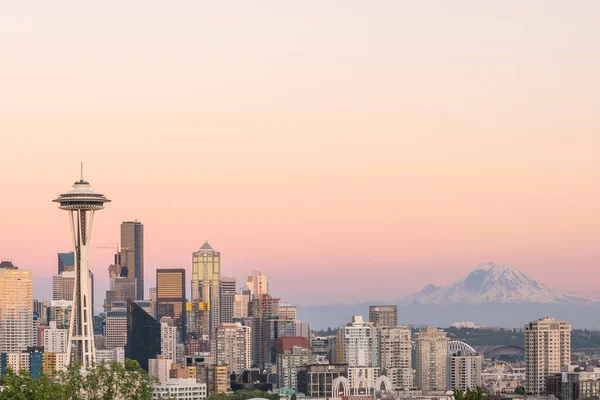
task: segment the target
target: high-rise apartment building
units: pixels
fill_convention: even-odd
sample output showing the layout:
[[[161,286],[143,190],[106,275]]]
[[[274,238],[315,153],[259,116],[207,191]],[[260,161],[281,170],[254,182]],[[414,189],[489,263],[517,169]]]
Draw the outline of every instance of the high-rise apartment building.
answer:
[[[177,333],[177,329],[173,322],[172,318],[168,317],[164,317],[160,319],[161,329],[161,354],[164,358],[177,362],[177,340],[178,336]]]
[[[571,356],[571,326],[568,322],[560,321],[550,317],[545,317],[525,325],[525,346],[526,368],[526,380],[525,389],[535,395],[544,394],[546,387],[546,377],[552,374],[560,372],[561,368],[570,364]]]
[[[384,371],[391,382],[393,390],[409,389],[414,386],[413,380],[412,359],[412,354],[411,333],[410,329],[402,327],[383,327],[379,329],[379,366],[381,371]]]
[[[32,272],[28,270],[20,270],[7,260],[0,263],[0,353],[19,352],[24,351],[29,347],[33,347],[33,307],[32,284]]]
[[[251,294],[251,298],[258,298],[264,294],[268,294],[268,281],[267,276],[263,275],[260,271],[256,270],[252,270],[252,276],[247,276],[247,282],[246,286],[250,289]]]
[[[221,322],[221,276],[220,253],[215,251],[208,242],[205,242],[198,251],[193,253],[192,262],[192,303],[198,303],[194,317],[194,333],[204,335],[212,335],[213,331]]]
[[[58,253],[58,274],[60,275],[64,271],[74,271],[74,267],[75,261],[74,252],[69,252],[67,253]]]
[[[236,279],[232,277],[223,277],[221,281],[221,299],[220,303],[221,307],[221,323],[232,323],[234,319],[234,312],[236,293]]]
[[[68,329],[58,329],[55,321],[51,321],[49,327],[43,331],[43,335],[44,351],[48,353],[67,353],[68,335]]]
[[[229,375],[234,373],[240,377],[244,370],[251,368],[251,339],[251,328],[247,326],[243,326],[239,323],[224,323],[217,327],[215,336],[216,340],[216,352],[215,356],[217,365],[223,365],[227,366]]]
[[[121,246],[120,265],[127,268],[129,274],[132,274],[136,281],[136,298],[132,300],[144,300],[144,236],[143,223],[136,221],[126,221],[121,224]],[[122,301],[127,299],[118,299]]]
[[[186,301],[185,288],[185,269],[157,269],[156,275],[157,299],[157,303],[156,307],[158,321],[163,317],[171,317],[178,329],[180,337],[183,339],[186,331],[186,314],[185,305]]]
[[[378,341],[379,339],[377,329],[369,322],[364,322],[362,316],[352,316],[352,322],[340,329],[342,343],[342,363],[346,364],[350,367],[379,367],[378,350]]]
[[[445,390],[447,382],[448,339],[446,333],[434,327],[427,327],[417,334],[415,345],[416,361],[416,386],[422,390]]]
[[[483,358],[482,354],[460,351],[454,354],[453,354],[448,357],[448,365],[447,376],[448,380],[447,385],[447,390],[459,389],[464,392],[468,389],[473,390],[478,387],[482,387],[482,362]]]
[[[369,320],[373,325],[375,327],[394,327],[398,326],[398,310],[396,305],[374,305],[369,307]]]

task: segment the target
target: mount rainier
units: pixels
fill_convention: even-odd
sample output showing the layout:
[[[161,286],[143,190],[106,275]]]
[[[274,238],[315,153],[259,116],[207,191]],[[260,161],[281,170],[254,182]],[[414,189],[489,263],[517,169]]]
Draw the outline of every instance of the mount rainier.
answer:
[[[553,291],[545,285],[534,280],[523,273],[501,264],[488,263],[480,266],[461,278],[450,286],[440,287],[429,285],[420,292],[410,296],[401,303],[410,304],[414,303],[427,304],[473,304],[496,303],[527,303],[550,304],[589,304],[592,300],[573,294],[566,294]]]

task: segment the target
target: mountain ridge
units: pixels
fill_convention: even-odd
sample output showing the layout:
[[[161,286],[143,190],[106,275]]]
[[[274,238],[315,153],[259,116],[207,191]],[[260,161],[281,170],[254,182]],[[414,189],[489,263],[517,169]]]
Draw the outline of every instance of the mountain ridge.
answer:
[[[529,277],[523,273],[504,264],[486,263],[479,266],[450,285],[441,287],[437,287],[433,285],[428,285],[420,291],[398,302],[402,304],[474,304],[497,303],[526,303],[549,304],[590,304],[596,301],[585,297],[570,293],[562,293],[554,291],[547,286]]]

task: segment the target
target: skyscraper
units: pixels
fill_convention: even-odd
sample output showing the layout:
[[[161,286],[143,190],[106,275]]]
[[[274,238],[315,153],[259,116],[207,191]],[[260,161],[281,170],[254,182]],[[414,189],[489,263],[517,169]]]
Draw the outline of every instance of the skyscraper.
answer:
[[[447,375],[448,340],[446,333],[434,327],[427,327],[418,333],[416,339],[416,385],[419,389],[426,390],[445,390],[447,382]]]
[[[279,314],[279,305],[280,299],[274,298],[267,294],[262,294],[261,296],[250,301],[248,305],[248,311],[249,315],[252,319],[252,363],[263,369],[266,364],[271,362],[270,355],[270,347],[269,336],[265,336],[265,332],[268,332],[269,325],[268,321],[272,319],[277,319]],[[274,340],[277,338],[270,338]]]
[[[244,370],[251,367],[251,328],[247,326],[243,326],[238,323],[224,323],[217,327],[215,336],[216,344],[216,365],[227,365],[229,376],[233,373],[240,376]]]
[[[185,337],[186,327],[186,312],[185,305],[186,301],[185,288],[185,269],[157,269],[156,274],[157,302],[156,307],[158,321],[163,317],[171,317],[179,331],[179,334],[182,339]]]
[[[221,296],[220,289],[221,279],[220,252],[216,252],[207,241],[202,245],[198,251],[193,253],[192,266],[192,303],[201,303],[203,304],[195,309],[194,322],[196,326],[194,330],[197,334],[212,335],[213,331],[221,322]]]
[[[58,253],[58,272],[59,276],[63,271],[74,271],[74,252],[69,252],[67,253]]]
[[[221,281],[221,323],[229,323],[233,322],[234,314],[234,308],[236,296],[236,279],[231,277],[223,277]]]
[[[396,305],[376,305],[372,306],[369,306],[369,321],[376,327],[394,327],[398,326],[398,310]]]
[[[550,317],[545,317],[525,325],[525,346],[526,368],[526,380],[525,389],[535,395],[544,394],[546,387],[546,377],[551,374],[560,372],[561,368],[570,364],[571,354],[571,326],[568,322],[560,321]]]
[[[409,389],[413,387],[412,354],[411,333],[410,329],[402,327],[383,327],[379,329],[379,368],[384,371],[391,382],[393,390]]]
[[[258,298],[264,294],[268,294],[268,281],[267,276],[263,275],[260,271],[256,270],[252,270],[252,276],[247,276],[247,282],[246,286],[250,289],[251,293],[251,298]]]
[[[95,212],[104,208],[104,204],[110,201],[103,195],[92,190],[89,183],[83,180],[83,172],[81,179],[74,184],[72,190],[59,196],[54,202],[58,202],[61,209],[69,212],[73,243],[75,247],[74,256],[76,275],[72,317],[70,321],[70,328],[68,352],[69,354],[73,343],[76,350],[75,354],[76,360],[81,361],[83,370],[95,363],[95,352],[93,326],[93,307],[89,277],[88,258],[92,223]]]
[[[128,273],[133,275],[136,281],[136,300],[144,300],[144,244],[143,223],[136,221],[126,221],[121,224],[121,266],[125,266],[128,270]]]
[[[125,357],[131,359],[136,360],[144,370],[148,371],[148,359],[155,359],[161,351],[161,325],[156,320],[141,307],[132,300],[127,300],[127,343],[125,346]]]
[[[161,331],[161,355],[172,362],[177,362],[177,329],[173,322],[172,318],[168,317],[163,317],[160,319]]]
[[[34,345],[33,340],[33,308],[32,285],[32,273],[28,270],[20,270],[7,260],[0,263],[0,353],[12,353],[21,352]]]
[[[378,352],[378,339],[377,329],[370,323],[364,322],[362,316],[352,316],[352,322],[341,328],[342,350],[342,362],[350,367],[379,367]]]

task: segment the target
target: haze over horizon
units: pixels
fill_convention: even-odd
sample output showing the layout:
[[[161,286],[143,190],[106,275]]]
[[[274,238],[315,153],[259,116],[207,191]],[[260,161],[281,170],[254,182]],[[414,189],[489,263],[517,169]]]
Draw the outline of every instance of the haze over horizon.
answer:
[[[334,2],[202,4],[189,1],[173,5],[134,1],[112,7],[106,4],[39,3],[34,7],[12,1],[2,6],[0,17],[0,88],[0,145],[2,150],[0,256],[34,272],[34,294],[41,299],[50,299],[57,252],[72,251],[67,216],[51,201],[79,178],[79,161],[84,161],[86,181],[113,201],[95,216],[92,247],[118,243],[120,222],[137,219],[145,226],[146,289],[154,285],[155,268],[184,267],[191,271],[191,255],[207,240],[222,254],[223,274],[241,279],[257,268],[269,277],[270,292],[286,301],[301,304],[354,303],[375,300],[390,301],[421,290],[426,284],[447,285],[486,261],[508,264],[553,289],[600,299],[596,275],[599,264],[600,205],[600,46],[600,3],[547,1],[484,3],[473,1],[399,3]],[[91,268],[96,278],[96,298],[104,298],[113,249],[91,249]]]

